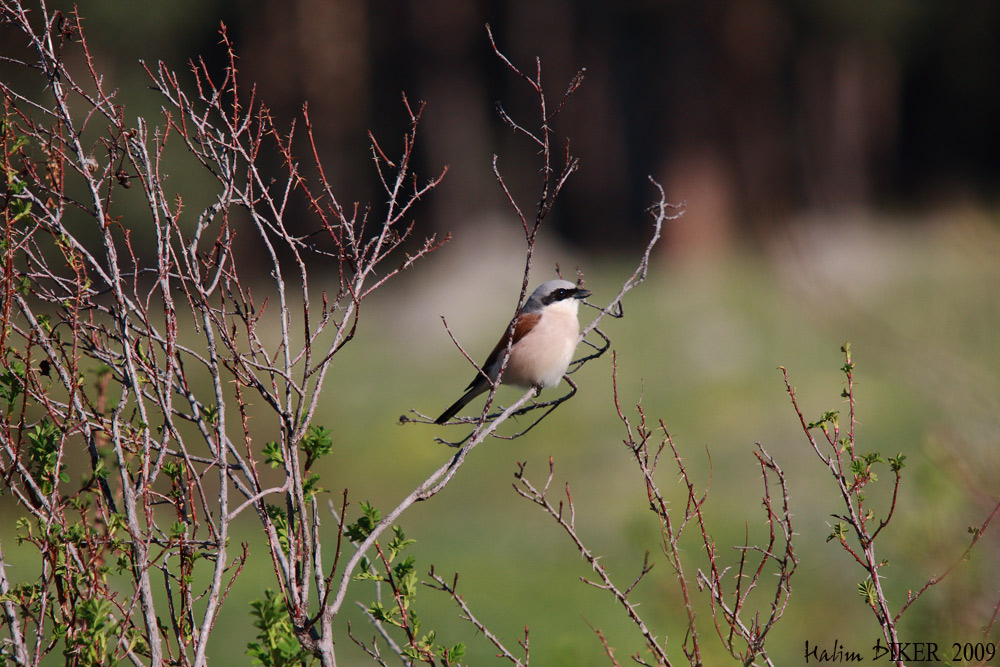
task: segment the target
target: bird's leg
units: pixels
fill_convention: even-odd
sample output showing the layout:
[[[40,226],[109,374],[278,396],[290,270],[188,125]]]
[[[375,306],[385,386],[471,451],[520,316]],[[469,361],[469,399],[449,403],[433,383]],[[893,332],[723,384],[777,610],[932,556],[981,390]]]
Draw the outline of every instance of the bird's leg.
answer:
[[[434,438],[435,442],[449,446],[449,447],[458,448],[463,446],[476,431],[472,431],[459,441],[448,441],[443,439],[439,437]]]
[[[562,377],[571,387],[570,391],[565,395],[551,401],[535,403],[513,413],[513,417],[529,413],[534,410],[547,408],[544,413],[535,420],[524,430],[509,436],[496,436],[505,439],[514,439],[524,435],[540,422],[560,405],[574,396],[578,388],[576,384],[566,374]],[[537,396],[540,389],[535,387]]]
[[[585,362],[602,356],[610,347],[611,342],[608,336],[603,333],[600,329],[596,328],[592,330],[600,336],[603,341],[602,345],[595,344],[585,338],[582,342],[592,348],[594,352],[574,361],[570,365],[570,369],[567,373],[573,373],[580,369]]]

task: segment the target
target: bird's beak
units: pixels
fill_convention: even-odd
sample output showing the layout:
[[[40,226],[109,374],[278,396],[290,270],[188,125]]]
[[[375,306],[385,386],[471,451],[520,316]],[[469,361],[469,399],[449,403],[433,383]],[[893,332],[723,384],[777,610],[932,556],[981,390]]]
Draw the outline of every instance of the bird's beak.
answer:
[[[591,296],[592,292],[591,291],[581,287],[578,287],[574,296],[575,299],[581,300]]]

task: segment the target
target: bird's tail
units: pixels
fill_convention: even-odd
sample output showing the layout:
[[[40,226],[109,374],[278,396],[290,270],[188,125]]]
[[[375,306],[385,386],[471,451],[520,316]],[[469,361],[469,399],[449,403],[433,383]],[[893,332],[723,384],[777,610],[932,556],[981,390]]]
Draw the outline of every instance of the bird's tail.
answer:
[[[489,386],[484,382],[482,383],[476,383],[462,396],[439,416],[435,421],[436,424],[442,424],[446,422],[456,415],[459,411],[473,399],[484,391]]]

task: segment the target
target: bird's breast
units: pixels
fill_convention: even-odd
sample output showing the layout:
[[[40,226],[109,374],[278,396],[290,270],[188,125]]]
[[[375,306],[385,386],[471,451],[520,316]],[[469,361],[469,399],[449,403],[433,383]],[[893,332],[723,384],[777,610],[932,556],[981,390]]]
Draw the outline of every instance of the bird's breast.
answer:
[[[503,382],[525,387],[536,386],[544,388],[556,386],[564,375],[574,354],[579,333],[579,324],[575,313],[546,312],[541,317],[535,327],[513,346],[503,378]]]

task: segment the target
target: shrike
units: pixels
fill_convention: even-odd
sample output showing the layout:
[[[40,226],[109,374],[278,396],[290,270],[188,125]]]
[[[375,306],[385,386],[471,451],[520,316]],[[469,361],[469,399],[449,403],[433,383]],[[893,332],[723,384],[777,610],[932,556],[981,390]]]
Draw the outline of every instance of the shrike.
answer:
[[[513,339],[507,364],[501,379],[503,383],[526,388],[534,387],[538,389],[556,386],[566,372],[576,349],[579,335],[578,309],[580,300],[590,296],[591,292],[565,280],[558,279],[545,282],[535,289],[516,316],[512,335]],[[450,419],[474,398],[488,390],[497,379],[511,332],[509,327],[477,374],[465,393],[434,422],[441,425]]]

